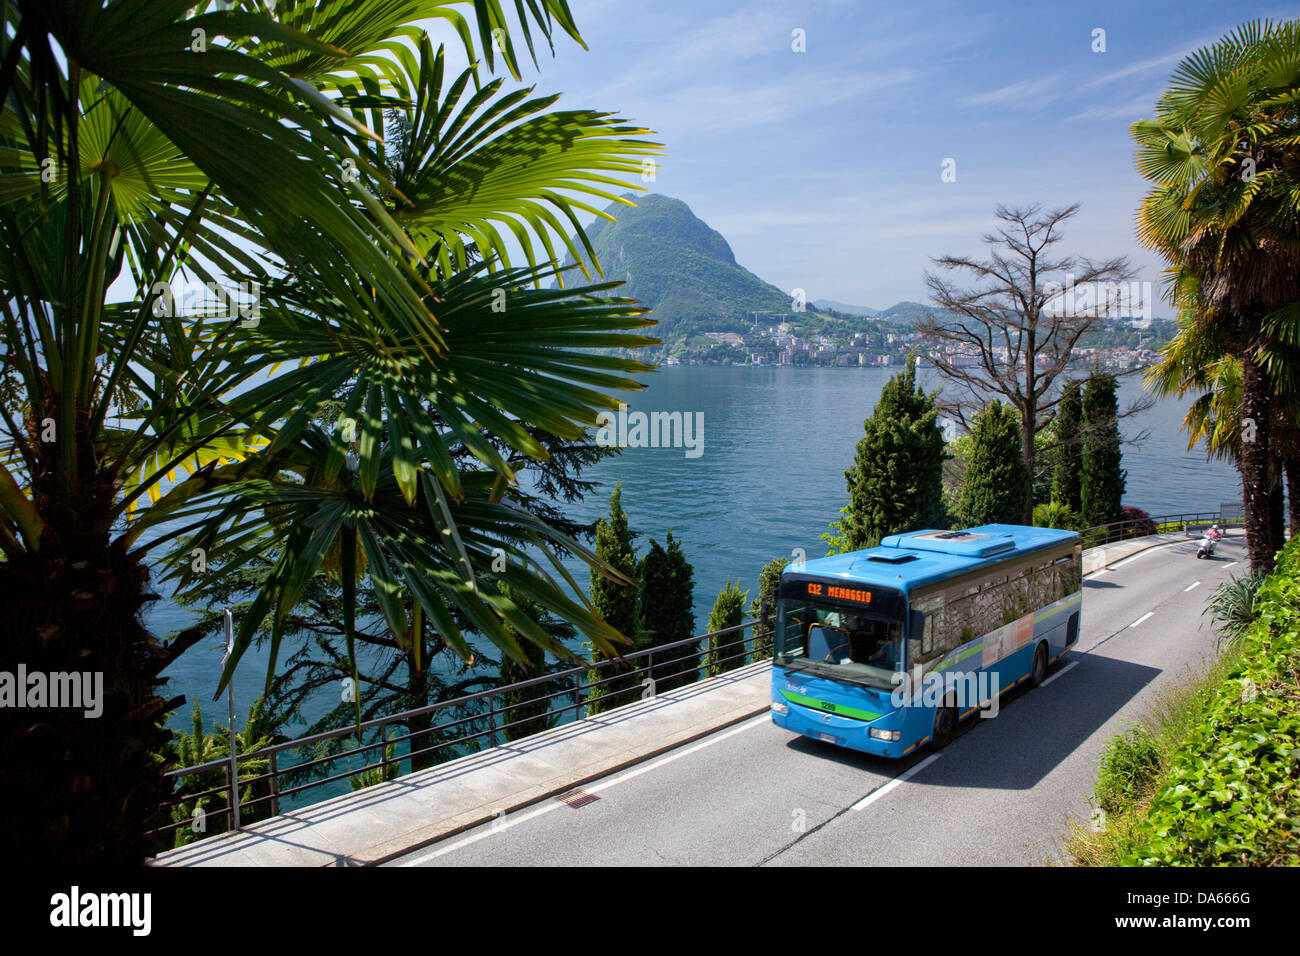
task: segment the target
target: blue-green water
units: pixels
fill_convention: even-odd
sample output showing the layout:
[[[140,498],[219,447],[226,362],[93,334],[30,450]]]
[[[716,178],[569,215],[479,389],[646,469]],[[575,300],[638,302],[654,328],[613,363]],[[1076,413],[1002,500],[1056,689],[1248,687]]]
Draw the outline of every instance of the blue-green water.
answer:
[[[695,569],[697,630],[703,630],[711,604],[727,578],[739,579],[743,588],[754,588],[760,566],[775,557],[789,557],[795,548],[813,557],[826,552],[820,536],[836,518],[845,498],[844,471],[883,385],[897,369],[801,369],[774,367],[675,367],[647,376],[647,390],[627,396],[630,411],[703,412],[703,455],[688,458],[683,448],[630,448],[589,472],[599,489],[570,512],[587,521],[605,513],[614,483],[623,483],[623,503],[634,529],[640,532],[639,553],[671,527]],[[1124,447],[1124,466],[1129,474],[1125,501],[1155,514],[1217,508],[1220,502],[1240,499],[1240,478],[1227,462],[1206,462],[1201,451],[1188,452],[1180,426],[1186,403],[1164,402],[1122,423],[1126,439],[1147,431],[1143,445]],[[222,648],[214,639],[187,652],[168,672],[172,692],[200,700],[208,717],[225,716],[225,703],[211,703],[219,671]],[[240,720],[263,686],[267,658],[254,648],[242,660],[234,683]],[[157,633],[170,634],[186,624],[187,612],[161,601],[147,622]],[[1137,377],[1128,377],[1120,388],[1121,409],[1142,392]],[[338,701],[334,694],[304,713],[312,721]],[[189,729],[188,707],[168,722],[176,729]],[[584,567],[570,566],[580,583],[590,580]]]

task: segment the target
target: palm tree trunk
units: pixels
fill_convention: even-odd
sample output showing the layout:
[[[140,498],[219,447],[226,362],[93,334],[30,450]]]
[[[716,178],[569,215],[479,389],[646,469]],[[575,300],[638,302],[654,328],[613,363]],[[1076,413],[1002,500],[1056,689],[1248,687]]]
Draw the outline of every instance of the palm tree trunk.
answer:
[[[1290,457],[1284,460],[1284,466],[1287,482],[1287,491],[1289,514],[1288,528],[1290,536],[1294,539],[1300,532],[1300,457]]]
[[[167,813],[154,818],[154,807],[172,791],[160,755],[172,736],[162,723],[167,712],[185,701],[182,696],[167,702],[158,692],[165,682],[158,674],[200,635],[191,631],[165,648],[140,624],[141,609],[157,597],[148,591],[149,570],[110,539],[108,509],[112,499],[112,481],[87,469],[85,485],[66,491],[60,476],[46,475],[37,480],[33,499],[46,521],[39,551],[0,563],[0,631],[3,635],[0,669],[16,675],[21,666],[28,676],[22,707],[0,707],[0,765],[4,766],[7,812],[3,818],[5,858],[16,866],[138,866],[158,849],[145,830],[169,822]],[[46,697],[38,701],[31,675],[44,674]],[[74,686],[79,694],[78,706],[50,706],[68,701]],[[66,696],[52,699],[57,674],[70,676],[57,682]]]
[[[1272,572],[1274,562],[1274,538],[1272,528],[1272,486],[1270,471],[1270,422],[1272,417],[1268,384],[1263,371],[1255,361],[1256,349],[1261,330],[1261,315],[1255,309],[1247,309],[1242,316],[1242,419],[1243,437],[1240,464],[1242,477],[1248,554],[1253,574]]]
[[[1286,527],[1285,496],[1285,491],[1279,462],[1275,482],[1270,492],[1269,501],[1269,531],[1271,543],[1270,547],[1274,554],[1282,549],[1286,543],[1285,531]]]
[[[435,746],[436,741],[433,735],[426,733],[432,727],[437,712],[428,712],[410,717],[406,729],[411,734],[410,751],[415,755],[410,758],[411,772],[431,767],[439,762],[440,753],[436,751],[420,754],[414,752]],[[429,705],[429,687],[427,667],[417,667],[414,652],[410,651],[408,655],[409,693],[408,706],[412,709]],[[423,641],[423,633],[416,633],[413,640]],[[428,658],[421,654],[421,664],[427,664]]]

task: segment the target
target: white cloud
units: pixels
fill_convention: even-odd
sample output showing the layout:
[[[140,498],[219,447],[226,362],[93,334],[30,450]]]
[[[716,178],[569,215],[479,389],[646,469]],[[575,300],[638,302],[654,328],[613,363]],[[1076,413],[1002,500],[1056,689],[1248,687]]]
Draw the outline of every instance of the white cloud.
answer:
[[[1092,104],[1071,116],[1067,121],[1107,121],[1124,120],[1130,123],[1142,118],[1154,115],[1154,105],[1163,90],[1154,89],[1149,92],[1120,103],[1100,103]]]
[[[965,96],[960,102],[965,106],[1017,106],[1023,108],[1039,108],[1053,98],[1062,78],[1060,74],[1054,74],[1034,80],[1026,80],[1010,84],[986,92]]]

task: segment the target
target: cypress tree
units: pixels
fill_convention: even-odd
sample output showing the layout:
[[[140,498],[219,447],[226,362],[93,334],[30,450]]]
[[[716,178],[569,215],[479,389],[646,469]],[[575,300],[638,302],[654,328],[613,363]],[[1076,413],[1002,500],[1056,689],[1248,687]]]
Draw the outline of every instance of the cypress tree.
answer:
[[[959,519],[967,527],[989,523],[1021,523],[1030,491],[1030,479],[1021,452],[1020,416],[1012,406],[995,400],[976,416],[971,438],[971,450],[957,507]]]
[[[679,539],[675,539],[669,529],[665,548],[652,539],[649,550],[642,560],[640,569],[643,588],[641,600],[642,616],[648,647],[689,639],[694,630],[693,593],[693,568],[684,556]],[[657,655],[652,673],[657,693],[698,680],[699,660],[699,642]]]
[[[709,617],[708,629],[711,633],[742,624],[745,604],[749,591],[741,592],[738,581],[733,585],[729,578],[719,593]],[[738,631],[718,637],[710,636],[707,660],[707,676],[714,676],[745,664],[745,656],[742,645],[728,647],[724,646],[739,640],[743,635]]]
[[[1054,464],[1052,484],[1052,501],[1064,505],[1077,514],[1081,509],[1082,442],[1081,433],[1081,382],[1076,380],[1065,384],[1053,426],[1056,448],[1054,452]]]
[[[945,452],[934,396],[927,394],[916,385],[915,356],[909,356],[905,370],[888,381],[870,417],[864,423],[865,436],[858,441],[854,464],[845,474],[849,500],[829,533],[822,536],[830,542],[832,552],[845,552],[875,546],[884,535],[946,525],[942,491],[942,469]]]
[[[1121,438],[1118,425],[1117,383],[1113,375],[1095,372],[1087,380],[1082,393],[1082,457],[1080,491],[1080,521],[1085,528],[1123,520],[1122,498],[1126,483],[1126,473],[1121,468]]]
[[[595,610],[603,619],[630,640],[631,644],[624,646],[624,654],[640,648],[643,639],[638,588],[613,581],[592,568],[590,599]],[[609,515],[597,524],[595,552],[603,561],[629,578],[636,580],[638,565],[633,544],[636,534],[629,527],[627,517],[621,505],[621,483],[616,486],[611,498]],[[614,677],[618,673],[632,670],[635,664],[629,664],[589,671],[589,682],[604,680],[608,682],[591,688],[586,702],[588,714],[595,714],[629,702],[639,695],[627,691],[635,684],[630,674],[627,678]],[[595,645],[590,646],[590,660],[594,664],[608,658]]]
[[[774,620],[780,576],[789,563],[788,559],[778,558],[766,563],[759,572],[759,594],[750,605],[750,616],[761,621],[755,628],[754,654],[753,660],[757,662],[765,659],[772,654],[773,644],[773,627],[771,623],[764,623],[761,619],[764,603],[769,615]]]

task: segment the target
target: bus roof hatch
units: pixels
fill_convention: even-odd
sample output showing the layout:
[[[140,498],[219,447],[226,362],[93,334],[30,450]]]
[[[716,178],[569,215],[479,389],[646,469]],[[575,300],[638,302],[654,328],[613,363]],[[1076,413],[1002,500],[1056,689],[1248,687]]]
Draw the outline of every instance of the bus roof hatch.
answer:
[[[916,533],[896,536],[896,547],[935,552],[967,557],[987,557],[1015,548],[1014,538],[1009,534],[995,534],[965,531],[925,531]]]

